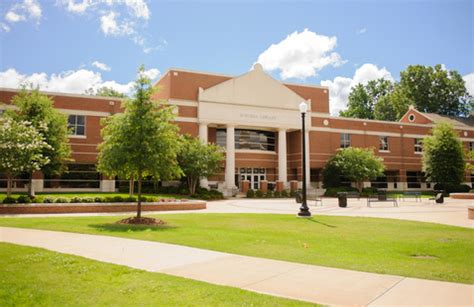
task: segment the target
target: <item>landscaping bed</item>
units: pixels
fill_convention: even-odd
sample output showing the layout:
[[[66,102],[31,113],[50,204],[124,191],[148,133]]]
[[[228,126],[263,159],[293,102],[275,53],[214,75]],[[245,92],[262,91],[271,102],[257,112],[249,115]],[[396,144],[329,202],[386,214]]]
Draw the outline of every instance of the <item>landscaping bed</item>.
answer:
[[[61,213],[95,213],[118,212],[133,212],[137,210],[137,203],[121,202],[119,203],[47,203],[15,204],[6,204],[0,205],[0,214],[38,214]],[[142,203],[142,211],[163,211],[186,210],[195,210],[206,209],[206,202],[197,200],[184,200],[168,200],[157,202],[152,202]]]

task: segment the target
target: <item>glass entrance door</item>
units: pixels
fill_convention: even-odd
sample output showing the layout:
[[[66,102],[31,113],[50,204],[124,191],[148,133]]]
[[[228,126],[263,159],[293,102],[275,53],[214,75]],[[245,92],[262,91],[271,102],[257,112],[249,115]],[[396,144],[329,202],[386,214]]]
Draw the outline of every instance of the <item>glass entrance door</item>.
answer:
[[[240,181],[247,180],[250,182],[250,188],[254,190],[256,190],[260,188],[260,181],[265,180],[266,180],[266,169],[264,168],[240,168],[239,171],[239,175]],[[240,187],[240,183],[239,181],[239,185]]]

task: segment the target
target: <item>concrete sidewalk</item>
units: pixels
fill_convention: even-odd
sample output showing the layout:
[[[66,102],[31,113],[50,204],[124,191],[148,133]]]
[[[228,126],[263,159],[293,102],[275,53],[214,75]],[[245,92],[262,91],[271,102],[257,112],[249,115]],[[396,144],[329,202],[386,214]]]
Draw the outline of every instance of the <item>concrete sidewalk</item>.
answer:
[[[0,241],[17,244],[44,248],[50,250],[145,270],[179,276],[221,285],[225,285],[267,294],[329,305],[356,305],[385,306],[389,305],[462,306],[474,306],[474,286],[470,285],[427,280],[338,269],[229,254],[171,244],[111,237],[48,231],[0,227]]]

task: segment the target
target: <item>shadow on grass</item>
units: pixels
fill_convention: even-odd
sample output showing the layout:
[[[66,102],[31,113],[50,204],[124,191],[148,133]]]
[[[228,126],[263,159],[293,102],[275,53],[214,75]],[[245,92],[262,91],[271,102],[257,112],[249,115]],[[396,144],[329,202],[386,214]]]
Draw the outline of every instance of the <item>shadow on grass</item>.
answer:
[[[107,223],[102,224],[91,224],[87,226],[100,231],[109,232],[127,232],[131,233],[138,232],[158,232],[172,230],[179,227],[168,225],[158,225],[154,226],[150,225],[129,225],[121,224]]]
[[[328,224],[325,223],[317,220],[312,217],[310,218],[309,218],[306,220],[313,222],[313,223],[317,223],[330,228],[337,228],[337,226]]]

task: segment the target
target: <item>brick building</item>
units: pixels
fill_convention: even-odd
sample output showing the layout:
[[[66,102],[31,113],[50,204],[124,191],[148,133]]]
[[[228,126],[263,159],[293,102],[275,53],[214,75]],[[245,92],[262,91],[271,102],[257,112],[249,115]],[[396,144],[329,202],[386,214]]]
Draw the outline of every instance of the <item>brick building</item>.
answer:
[[[240,76],[231,76],[175,69],[171,69],[155,84],[161,89],[155,97],[176,106],[176,122],[181,131],[222,146],[226,149],[225,167],[215,176],[202,181],[202,185],[219,188],[228,194],[236,187],[247,185],[255,189],[268,185],[275,188],[288,187],[291,181],[299,182],[302,178],[301,147],[301,117],[298,106],[304,100],[308,105],[306,132],[308,164],[306,170],[312,188],[322,188],[321,172],[328,159],[340,148],[351,146],[373,148],[376,154],[382,157],[386,166],[386,176],[364,185],[399,190],[432,188],[425,182],[421,169],[421,140],[430,130],[436,122],[444,120],[453,123],[459,134],[466,150],[474,150],[474,115],[467,119],[453,118],[420,112],[412,108],[397,122],[332,117],[329,112],[329,95],[327,87],[280,82],[272,78],[257,63],[251,71]],[[55,107],[69,115],[69,123],[75,134],[70,136],[74,162],[70,166],[70,172],[62,176],[62,181],[36,174],[35,179],[36,191],[52,189],[89,189],[112,191],[116,186],[115,181],[101,176],[95,170],[97,146],[100,142],[100,118],[121,111],[120,99],[56,93],[45,93],[53,98]],[[17,91],[9,89],[0,89],[0,101],[8,103]],[[470,174],[466,173],[465,181],[471,186],[474,181]]]

